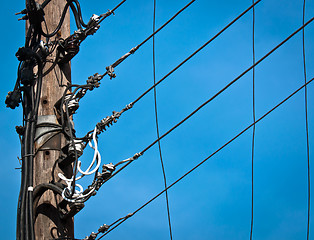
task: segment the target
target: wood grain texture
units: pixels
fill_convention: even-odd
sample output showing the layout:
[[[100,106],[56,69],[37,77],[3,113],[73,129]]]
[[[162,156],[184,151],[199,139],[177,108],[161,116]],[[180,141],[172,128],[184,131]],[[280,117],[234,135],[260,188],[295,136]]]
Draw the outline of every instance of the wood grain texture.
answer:
[[[61,238],[68,237],[74,238],[74,223],[72,218],[65,221],[60,219],[58,210],[57,209],[57,203],[61,200],[60,196],[56,196],[52,191],[46,191],[40,199],[36,212],[35,229],[36,240]],[[41,98],[39,110],[39,116],[44,115],[54,115],[54,104],[63,95],[64,88],[59,86],[59,82],[62,78],[64,84],[71,81],[71,68],[69,63],[66,67],[65,65],[62,70],[66,72],[66,74],[62,73],[62,72],[58,65],[48,75],[43,78]],[[34,160],[34,186],[43,183],[50,183],[53,179],[52,174],[52,170],[59,155],[60,151],[56,150],[45,150],[43,151],[39,151]],[[66,3],[66,0],[52,0],[45,8],[45,18],[48,27],[48,31],[52,32],[58,25],[63,9]],[[70,34],[70,17],[68,12],[60,32],[60,38],[67,38]],[[57,173],[61,171],[57,167],[54,175],[57,182],[58,179]],[[45,67],[45,71],[53,64],[48,62]],[[53,56],[49,56],[47,60],[53,60],[55,56],[54,52]],[[58,136],[61,138],[61,146],[65,141],[61,135]],[[43,31],[48,32],[44,24],[43,24]],[[43,2],[43,0],[39,0],[39,4]],[[54,37],[50,39],[54,40]]]

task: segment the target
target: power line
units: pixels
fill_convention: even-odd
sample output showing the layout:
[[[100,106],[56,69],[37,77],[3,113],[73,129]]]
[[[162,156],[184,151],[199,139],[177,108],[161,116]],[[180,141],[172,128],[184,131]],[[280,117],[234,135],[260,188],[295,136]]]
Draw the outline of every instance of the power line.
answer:
[[[309,137],[308,116],[308,104],[307,89],[307,85],[306,85],[305,86],[304,92],[305,110],[305,115],[306,135],[306,141],[307,161],[307,169],[308,175],[307,173],[308,187],[308,192],[307,221],[307,240],[309,240],[310,232],[310,210],[311,192],[310,185],[311,187],[310,162],[310,150]],[[304,82],[305,84],[307,83],[307,74],[306,61],[305,40],[305,29],[303,29],[302,32],[302,38],[303,56],[303,60],[304,78]],[[303,16],[302,23],[304,24],[305,20],[306,0],[304,0],[303,5]]]
[[[103,14],[100,16],[101,18],[98,23],[99,24],[109,16],[112,14],[114,14],[115,10],[117,10],[122,4],[126,2],[126,0],[121,1],[116,7],[115,6],[112,10],[108,10],[108,12],[104,14]]]
[[[274,107],[267,112],[261,117],[247,127],[230,140],[223,145],[206,158],[186,173],[171,184],[165,189],[163,190],[148,201],[137,209],[132,213],[128,214],[129,218],[125,218],[116,225],[113,227],[100,237],[99,236],[98,240],[100,239],[115,229],[128,219],[133,216],[144,208],[160,196],[166,191],[168,190],[185,178],[187,176],[197,169],[215,155],[222,150],[227,146],[246,132],[252,127],[256,124],[261,121],[267,116],[292,97],[314,80],[314,78],[312,78],[312,79],[302,86],[296,90],[286,98],[279,103]]]
[[[255,135],[255,129],[256,127],[254,123],[252,131],[252,136],[251,165],[251,217],[250,236],[250,240],[252,240],[253,236],[254,213],[254,165]],[[252,55],[253,65],[255,65],[255,9],[253,6],[252,15]],[[255,67],[253,67],[252,72],[252,104],[253,122],[257,121],[256,120],[255,101]],[[252,1],[254,5],[254,0],[252,0]]]
[[[159,127],[157,101],[157,94],[156,85],[154,88],[154,102],[155,116],[156,128],[157,138],[161,137],[160,136]],[[168,220],[169,232],[170,238],[171,240],[173,239],[172,232],[170,210],[168,192],[167,190],[165,193],[166,204],[166,208]],[[161,145],[160,141],[158,141],[158,146],[159,154],[161,165],[163,176],[164,186],[166,190],[167,187],[167,180],[166,175],[163,158],[162,154]],[[153,36],[153,80],[154,86],[156,83],[156,67],[155,46],[155,36]],[[156,18],[156,0],[154,0],[153,3],[153,32],[155,32]]]

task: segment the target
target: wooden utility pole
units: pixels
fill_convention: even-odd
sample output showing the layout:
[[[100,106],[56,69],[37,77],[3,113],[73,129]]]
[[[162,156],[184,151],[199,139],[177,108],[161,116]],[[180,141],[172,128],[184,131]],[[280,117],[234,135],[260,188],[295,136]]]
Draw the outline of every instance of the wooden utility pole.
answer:
[[[48,189],[41,197],[36,210],[35,219],[35,234],[36,240],[44,240],[60,238],[61,239],[74,238],[74,226],[73,217],[61,220],[57,204],[63,199],[52,191]],[[54,111],[54,105],[61,97],[64,91],[64,87],[60,87],[61,83],[65,85],[71,81],[71,69],[69,63],[61,67],[57,64],[53,70],[43,78],[42,85],[42,90],[37,123],[53,122],[57,123]],[[57,173],[60,171],[56,162],[59,156],[61,148],[65,142],[62,134],[58,134],[42,145],[43,139],[39,140],[35,143],[35,152],[38,151],[34,161],[34,187],[39,184],[46,183],[53,181],[58,181]],[[47,28],[43,22],[42,27],[44,32],[52,32],[58,26],[66,1],[64,0],[52,0],[44,9]],[[57,38],[67,38],[70,34],[70,17],[68,11],[61,29],[57,35]],[[47,60],[55,61],[55,51],[52,55],[48,56]],[[53,64],[47,61],[44,72]],[[36,132],[41,130],[37,127]],[[56,168],[54,172],[51,170]],[[37,3],[42,3],[42,0]],[[54,36],[51,40],[54,41]]]

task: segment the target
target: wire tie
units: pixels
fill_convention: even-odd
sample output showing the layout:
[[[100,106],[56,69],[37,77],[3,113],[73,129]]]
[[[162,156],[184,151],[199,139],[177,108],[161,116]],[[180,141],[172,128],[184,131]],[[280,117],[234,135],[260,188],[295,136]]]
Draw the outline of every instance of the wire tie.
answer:
[[[114,11],[113,11],[109,9],[108,10],[109,13],[114,15],[115,17],[115,15]]]
[[[127,105],[126,104],[125,110],[128,110],[132,108],[133,106],[133,102],[131,103]]]
[[[31,118],[25,119],[25,122],[35,122],[35,120],[32,116]]]
[[[27,154],[21,157],[23,158],[20,159],[24,159],[26,157],[34,156],[34,154]]]
[[[28,189],[29,192],[33,192],[34,188],[31,186],[29,186]]]
[[[142,154],[141,153],[137,153],[130,159],[134,160],[138,159]]]
[[[138,50],[139,46],[135,46],[137,47],[133,47],[129,52],[132,54],[133,54]]]

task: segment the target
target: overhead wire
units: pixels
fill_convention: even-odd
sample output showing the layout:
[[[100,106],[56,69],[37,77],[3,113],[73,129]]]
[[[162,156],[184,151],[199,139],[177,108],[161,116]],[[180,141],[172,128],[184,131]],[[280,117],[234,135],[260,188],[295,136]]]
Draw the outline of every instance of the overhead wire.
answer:
[[[307,93],[308,93],[307,89],[307,85],[305,85],[305,86],[304,91],[305,112],[305,117],[306,137],[306,144],[307,164],[307,174],[308,194],[307,215],[307,240],[309,240],[310,234],[310,218],[311,188],[311,184],[310,163],[310,150],[309,135],[308,114],[308,98]],[[302,45],[303,61],[304,79],[304,83],[306,84],[307,82],[307,74],[306,59],[305,38],[305,29],[303,29],[302,32]],[[304,0],[303,4],[302,23],[303,25],[305,22],[306,0]]]
[[[314,77],[305,84],[300,87],[283,100],[259,118],[236,135],[207,157],[198,164],[183,175],[171,184],[165,189],[160,192],[148,201],[142,205],[133,212],[127,215],[131,217],[126,218],[117,224],[97,239],[98,240],[99,240],[108,234],[119,226],[128,219],[130,218],[147,206],[160,196],[166,191],[168,190],[181,181],[197,169],[211,158],[214,156],[246,132],[252,127],[261,121],[267,116],[279,107],[284,103],[286,102],[300,91],[306,86],[312,82],[314,81]]]
[[[250,240],[254,239],[253,238],[254,215],[254,163],[255,143],[255,133],[256,127],[254,123],[253,127],[252,131],[252,135],[251,162],[251,214],[250,235]],[[252,12],[252,60],[254,66],[256,60],[255,59],[255,7],[253,7]],[[252,108],[253,122],[255,122],[256,118],[255,101],[255,67],[253,67],[252,72]],[[253,5],[255,1],[256,0],[252,0]]]
[[[99,24],[109,16],[112,14],[114,14],[115,10],[117,10],[122,4],[126,2],[126,0],[121,1],[116,7],[115,7],[111,10],[109,10],[105,15],[104,13],[102,17],[98,22]]]
[[[154,104],[155,116],[156,130],[157,138],[161,137],[160,136],[159,127],[158,115],[157,98],[157,90],[155,86],[154,88]],[[165,192],[166,208],[168,220],[168,225],[170,238],[171,240],[173,239],[172,232],[172,228],[170,212],[170,207],[169,202],[168,191]],[[167,187],[167,179],[165,169],[162,152],[161,145],[160,141],[158,141],[158,148],[160,161],[162,170],[164,186],[166,190]],[[153,80],[154,86],[156,83],[156,66],[155,45],[155,37],[154,35],[152,40],[153,44],[153,52],[152,50],[153,58]],[[154,0],[153,3],[153,32],[155,32],[156,22],[156,0]]]
[[[181,9],[166,22],[160,27],[149,36],[137,46],[138,48],[142,46],[143,45],[154,36],[159,32],[172,21],[181,13],[186,9],[193,3],[197,0],[193,0],[191,1]]]

